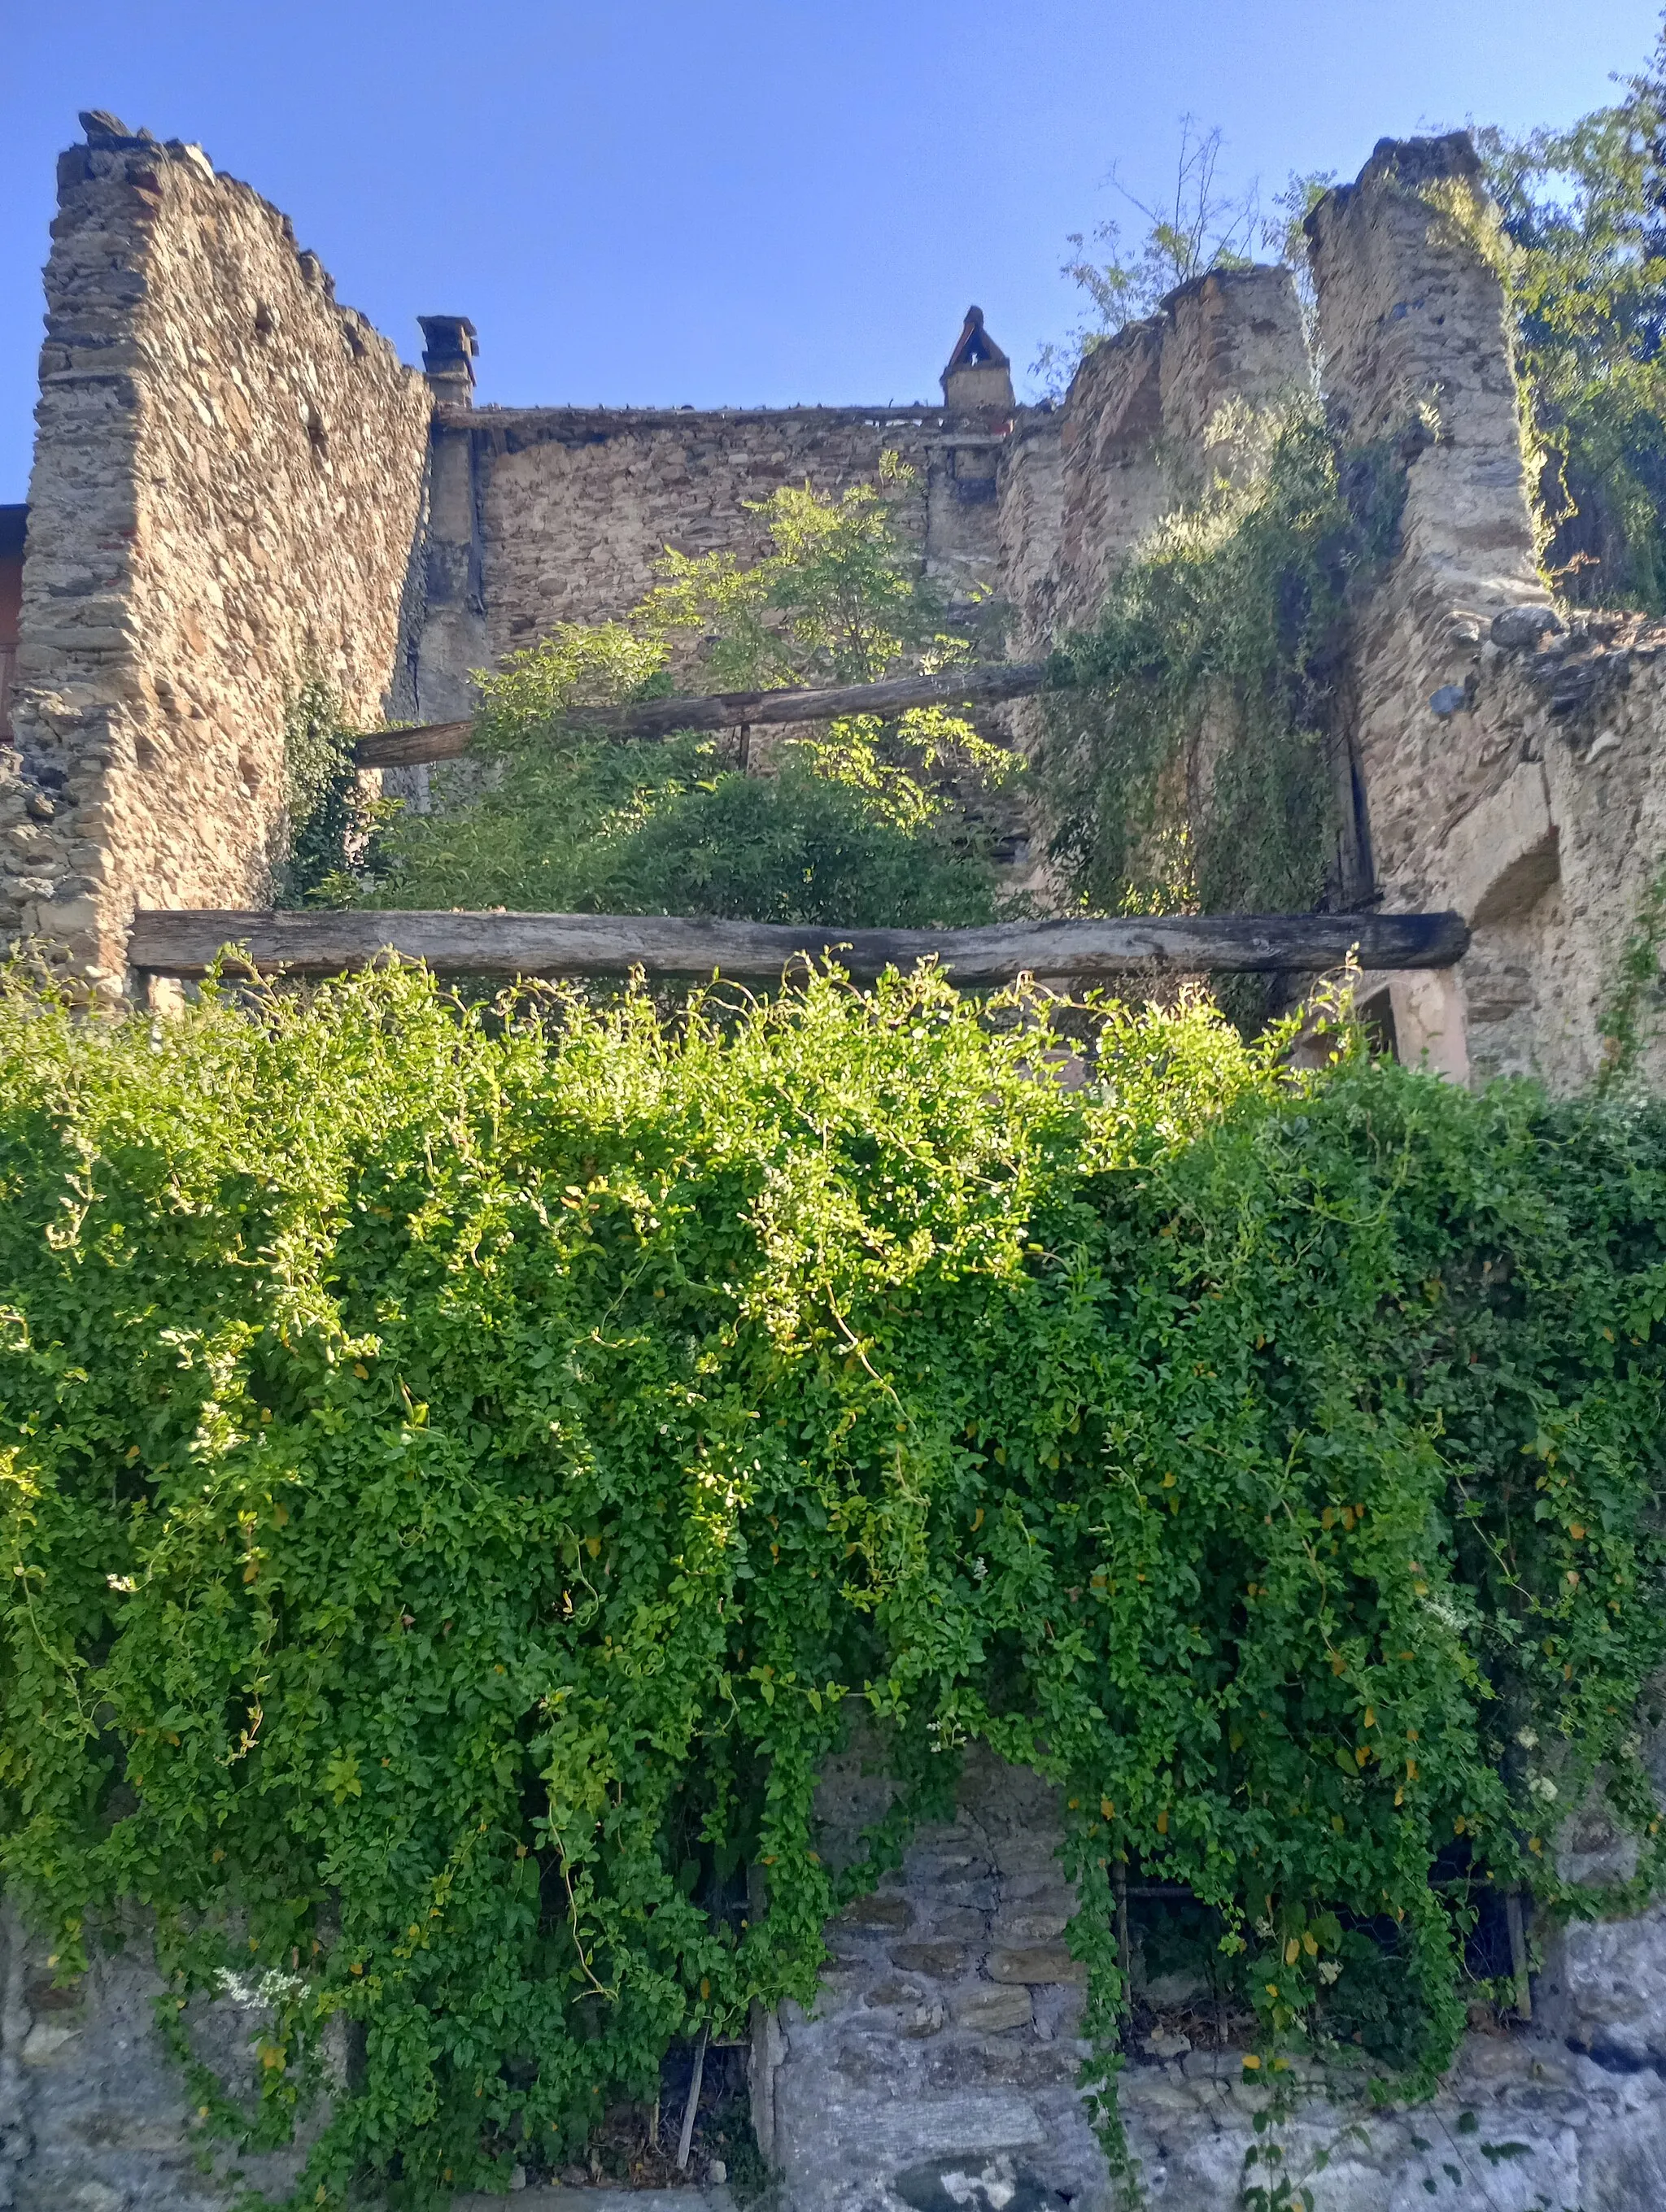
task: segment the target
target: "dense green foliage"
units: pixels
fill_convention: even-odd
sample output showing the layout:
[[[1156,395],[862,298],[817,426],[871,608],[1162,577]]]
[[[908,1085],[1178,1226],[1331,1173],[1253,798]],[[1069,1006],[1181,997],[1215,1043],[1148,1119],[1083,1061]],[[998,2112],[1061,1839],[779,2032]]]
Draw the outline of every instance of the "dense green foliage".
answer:
[[[565,626],[481,680],[480,738],[466,769],[435,776],[436,810],[399,816],[380,835],[365,897],[383,906],[711,915],[763,921],[902,925],[988,921],[996,908],[990,834],[978,802],[1018,767],[962,720],[938,712],[840,721],[776,745],[768,762],[742,763],[732,740],[686,736],[666,743],[587,741],[573,719],[575,708],[678,690],[702,692],[877,678],[903,665],[945,666],[969,652],[969,636],[945,629],[946,611],[907,539],[905,512],[916,495],[910,472],[888,461],[879,481],[833,499],[788,486],[758,507],[771,549],[754,563],[723,552],[697,559],[667,551],[655,587],[618,623]]]
[[[814,1853],[812,1777],[860,1711],[920,1803],[976,1737],[1065,1786],[1092,2031],[1109,2051],[1119,2003],[1106,1861],[1123,1853],[1224,1912],[1228,1956],[1274,2046],[1369,2029],[1415,2091],[1457,2034],[1465,1872],[1558,1894],[1545,1839],[1597,1777],[1623,1820],[1657,1831],[1634,1731],[1639,1687],[1666,1654],[1659,1494],[1666,1351],[1666,1116],[1549,1105],[1525,1087],[1475,1097],[1363,1056],[1345,1030],[1329,1073],[1296,1075],[1198,1006],[1107,1019],[1085,1091],[1037,1074],[1046,1030],[1000,1021],[927,975],[857,995],[830,980],[766,1007],[694,1006],[673,1034],[645,1003],[462,1012],[411,973],[345,981],[303,1000],[204,1005],[169,1023],[82,1024],[20,993],[0,1006],[0,1858],[9,1886],[56,1926],[66,1969],[122,1899],[152,1909],[184,2023],[224,1971],[264,1973],[263,2127],[284,2125],[333,2019],[360,2040],[301,2193],[327,2203],[376,2173],[407,2203],[556,2153],[617,2090],[649,2094],[666,2039],[812,1983],[835,1885]],[[768,1911],[745,1903],[745,1867],[767,1870]],[[242,2124],[204,2069],[200,2101]]]
[[[1627,82],[1621,99],[1562,130],[1540,129],[1520,139],[1493,131],[1479,134],[1489,184],[1503,214],[1501,268],[1515,312],[1523,396],[1544,462],[1540,488],[1547,533],[1546,566],[1559,590],[1575,601],[1666,611],[1666,40],[1645,72]]]
[[[1216,429],[1219,470],[1203,494],[1163,520],[1117,570],[1095,624],[1063,642],[1078,687],[1052,694],[1042,781],[1054,823],[1053,852],[1075,894],[1098,910],[1299,911],[1316,903],[1336,860],[1332,691],[1349,587],[1389,547],[1395,520],[1397,475],[1373,455],[1341,458],[1316,411],[1295,404],[1282,411],[1225,410]]]
[[[339,700],[329,684],[314,676],[303,684],[289,707],[284,726],[285,805],[271,870],[271,895],[275,906],[291,908],[350,902],[356,891],[356,872],[363,866],[374,831],[376,808],[364,795],[352,754],[354,735],[345,725]]]

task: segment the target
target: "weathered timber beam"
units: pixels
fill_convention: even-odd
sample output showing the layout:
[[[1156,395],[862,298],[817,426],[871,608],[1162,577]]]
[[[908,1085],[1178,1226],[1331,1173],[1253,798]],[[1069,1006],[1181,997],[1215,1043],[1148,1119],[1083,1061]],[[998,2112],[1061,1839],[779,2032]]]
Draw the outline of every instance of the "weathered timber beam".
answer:
[[[1044,663],[994,663],[928,675],[913,675],[868,684],[666,697],[612,707],[573,708],[562,719],[572,731],[623,738],[659,738],[675,732],[825,720],[854,714],[894,715],[921,706],[976,707],[1034,694],[1061,678]],[[456,757],[469,749],[471,724],[453,722],[369,734],[356,740],[355,759],[362,769],[402,766]]]
[[[932,957],[958,986],[1000,984],[1025,974],[1088,983],[1134,969],[1320,972],[1341,966],[1353,950],[1365,969],[1426,969],[1453,965],[1468,948],[1468,931],[1457,914],[1177,917],[1056,921],[955,930],[836,929],[684,918],[570,915],[501,912],[148,910],[136,915],[128,953],[133,969],[179,977],[203,975],[230,945],[261,972],[320,976],[364,965],[389,952],[441,971],[510,975],[623,975],[639,966],[651,975],[711,975],[774,981],[793,962],[830,957],[860,979]]]
[[[354,745],[355,765],[362,769],[422,764],[459,757],[471,749],[475,725],[469,720],[380,732],[358,738]]]

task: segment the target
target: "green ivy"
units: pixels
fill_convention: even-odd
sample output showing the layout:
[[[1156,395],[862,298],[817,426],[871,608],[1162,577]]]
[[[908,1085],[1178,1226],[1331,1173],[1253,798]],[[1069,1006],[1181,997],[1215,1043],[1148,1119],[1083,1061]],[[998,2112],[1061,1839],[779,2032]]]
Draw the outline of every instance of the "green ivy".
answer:
[[[1224,410],[1215,426],[1213,480],[1160,523],[1121,564],[1096,620],[1061,645],[1071,685],[1047,695],[1049,734],[1039,768],[1055,860],[1073,896],[1093,911],[1293,912],[1314,908],[1338,883],[1338,831],[1335,687],[1352,592],[1392,549],[1404,477],[1391,449],[1340,453],[1316,407],[1300,404],[1274,410]]]
[[[352,902],[357,890],[356,872],[362,867],[376,820],[375,805],[363,798],[353,755],[354,734],[346,726],[338,696],[326,681],[314,676],[303,684],[289,706],[284,724],[285,804],[281,849],[274,857],[272,890],[273,904],[289,908]]]
[[[1499,207],[1492,258],[1506,288],[1515,325],[1517,371],[1535,443],[1546,573],[1560,594],[1577,604],[1638,607],[1657,615],[1666,608],[1666,33],[1662,34],[1645,70],[1623,81],[1620,98],[1561,130],[1541,128],[1518,138],[1493,128],[1477,134],[1489,186]]]
[[[0,1004],[0,1860],[70,1972],[124,1905],[153,1913],[179,2038],[226,1973],[255,1978],[270,2011],[257,2107],[195,2059],[198,2098],[226,2128],[275,2140],[319,2083],[327,2032],[351,2040],[297,2200],[338,2203],[373,2181],[411,2206],[567,2156],[610,2097],[651,2095],[669,2038],[743,2030],[752,2000],[810,1996],[839,1887],[816,1855],[814,1777],[860,1711],[920,1805],[939,1798],[973,1738],[1061,1784],[1107,2132],[1122,2012],[1108,1871],[1123,1856],[1214,1908],[1265,2030],[1251,2068],[1376,2014],[1394,1984],[1400,2094],[1427,2090],[1459,2034],[1466,1877],[1560,1900],[1551,1839],[1593,1786],[1645,1843],[1633,1904],[1654,1879],[1658,1821],[1634,1735],[1639,1686],[1666,1656],[1666,1557],[1660,1522],[1666,1332],[1666,1113],[1548,1103],[1526,1086],[1474,1096],[1366,1056],[1346,1028],[1327,1073],[1296,1074],[1201,1005],[1107,1013],[1083,1091],[1041,1076],[1047,1028],[997,1021],[927,972],[858,994],[830,977],[766,1006],[696,1000],[672,1030],[640,998],[599,1012],[559,997],[465,1010],[410,971],[250,1003],[208,994],[175,1021],[87,1024],[20,989]]]

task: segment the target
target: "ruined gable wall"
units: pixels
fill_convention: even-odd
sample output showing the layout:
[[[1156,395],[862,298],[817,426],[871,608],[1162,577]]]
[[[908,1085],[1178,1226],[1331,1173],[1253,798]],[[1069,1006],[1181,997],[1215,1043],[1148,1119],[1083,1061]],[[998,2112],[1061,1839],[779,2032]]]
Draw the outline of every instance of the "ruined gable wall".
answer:
[[[435,423],[423,605],[416,647],[415,714],[438,720],[469,712],[471,673],[536,642],[560,622],[588,623],[621,617],[653,583],[654,564],[668,546],[692,556],[725,550],[753,561],[767,549],[762,519],[747,508],[783,485],[809,483],[825,496],[875,480],[885,453],[894,452],[917,473],[921,493],[913,508],[922,556],[952,585],[970,570],[949,545],[948,418],[940,409],[811,407],[787,410],[442,409]],[[981,509],[993,569],[994,508]]]
[[[5,784],[0,934],[43,939],[106,994],[122,988],[125,924],[135,906],[255,905],[264,899],[268,849],[283,806],[283,725],[287,702],[313,672],[331,682],[352,719],[374,721],[393,674],[399,591],[416,515],[429,404],[428,391],[361,316],[338,307],[316,258],[297,252],[289,222],[246,186],[216,174],[198,149],[97,135],[61,159],[23,589],[15,767]]]
[[[1344,436],[1354,444],[1395,441],[1406,471],[1406,505],[1395,559],[1357,619],[1351,651],[1352,740],[1366,798],[1377,894],[1389,908],[1456,908],[1474,927],[1474,948],[1456,972],[1384,979],[1402,1054],[1462,1078],[1523,1072],[1564,1091],[1590,1083],[1602,1061],[1602,1018],[1635,916],[1666,851],[1666,684],[1657,631],[1615,618],[1563,629],[1537,571],[1503,294],[1471,234],[1441,211],[1441,198],[1479,184],[1474,150],[1463,136],[1379,146],[1356,185],[1331,194],[1310,219],[1329,400]],[[1666,1079],[1666,1057],[1657,1046],[1643,1074]]]

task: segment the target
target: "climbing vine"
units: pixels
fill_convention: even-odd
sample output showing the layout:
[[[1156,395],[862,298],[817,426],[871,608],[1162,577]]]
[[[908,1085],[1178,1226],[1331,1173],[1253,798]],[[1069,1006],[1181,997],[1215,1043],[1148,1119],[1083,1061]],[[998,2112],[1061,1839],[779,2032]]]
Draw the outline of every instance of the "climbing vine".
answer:
[[[1207,489],[1160,523],[1120,568],[1097,620],[1061,645],[1075,687],[1050,693],[1043,782],[1054,823],[1052,851],[1075,894],[1097,910],[1300,911],[1316,903],[1336,860],[1336,775],[1331,761],[1332,699],[1351,585],[1389,550],[1397,520],[1401,477],[1389,453],[1339,454],[1317,411],[1304,404],[1270,412],[1225,410],[1214,428],[1216,471]]]
[[[289,704],[284,724],[285,803],[271,866],[273,902],[286,907],[352,902],[378,818],[376,804],[363,794],[353,756],[354,732],[347,726],[339,699],[330,684],[315,676],[304,682]]]
[[[1102,2118],[1112,2132],[1122,1988],[1109,1886],[1122,1858],[1214,1908],[1259,2029],[1244,2065],[1263,2081],[1297,2048],[1350,2052],[1414,2095],[1429,2087],[1462,2028],[1461,1948],[1477,1882],[1590,1911],[1647,1893],[1661,1846],[1638,1740],[1639,1691],[1666,1656],[1666,1556],[1660,1517],[1666,1351],[1666,1118],[1499,1088],[1479,1097],[1369,1057],[1345,1026],[1327,1072],[1298,1074],[1191,1000],[1160,1014],[1101,1010],[1085,1089],[1047,1079],[1048,1030],[958,998],[928,971],[858,994],[831,976],[765,1006],[696,999],[672,1028],[641,998],[597,1012],[559,996],[464,1010],[410,971],[337,982],[305,998],[206,998],[175,1021],[88,1024],[19,988],[0,1005],[0,1865],[70,1971],[136,1907],[153,1916],[173,2022],[212,2120],[258,2142],[279,2139],[327,2076],[334,2085],[296,2201],[340,2204],[373,2181],[411,2207],[568,2155],[611,2097],[651,2097],[669,2038],[742,2030],[752,2000],[810,1996],[839,1886],[817,1856],[813,1778],[860,1712],[916,1805],[939,1797],[972,1739],[1060,1784]],[[1630,1890],[1575,1899],[1558,1884],[1554,1837],[1592,1789],[1642,1843]],[[250,2088],[210,2040],[200,2008],[228,1988],[250,1990],[265,2014]]]

